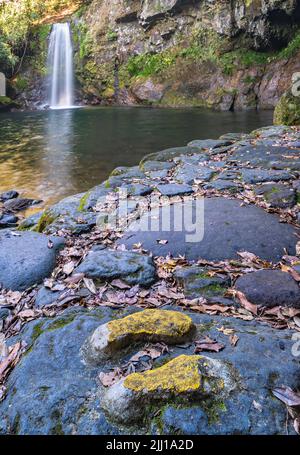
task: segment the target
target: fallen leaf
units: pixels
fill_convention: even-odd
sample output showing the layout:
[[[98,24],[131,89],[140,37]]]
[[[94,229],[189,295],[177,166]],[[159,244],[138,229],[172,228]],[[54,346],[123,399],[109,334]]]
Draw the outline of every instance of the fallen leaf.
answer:
[[[71,274],[73,271],[75,267],[75,263],[72,261],[71,261],[67,263],[63,266],[63,273],[65,273],[67,275],[71,275]]]
[[[278,387],[272,390],[272,393],[280,400],[286,404],[286,405],[291,407],[296,406],[300,406],[300,394],[294,392],[291,388],[287,386],[282,386],[284,387]]]
[[[245,294],[240,291],[235,291],[235,294],[239,300],[241,305],[247,310],[251,312],[252,314],[257,315],[258,313],[258,307],[250,302],[248,300],[245,295]]]
[[[239,337],[236,335],[231,335],[229,338],[231,344],[234,348],[236,346],[239,340]]]
[[[261,404],[254,400],[253,399],[253,403],[252,403],[255,409],[257,410],[261,413],[263,410],[263,408]]]
[[[122,290],[124,289],[128,289],[131,287],[128,284],[123,281],[119,279],[116,279],[111,282],[111,285],[118,288]]]
[[[204,339],[195,342],[196,347],[194,352],[197,353],[204,351],[208,351],[219,352],[225,348],[225,345],[214,340],[206,336]]]
[[[163,245],[164,245],[168,244],[168,240],[165,240],[161,239],[163,240],[157,240],[157,243]]]
[[[83,279],[84,283],[87,289],[93,294],[97,294],[97,290],[93,280],[92,279],[84,278]]]

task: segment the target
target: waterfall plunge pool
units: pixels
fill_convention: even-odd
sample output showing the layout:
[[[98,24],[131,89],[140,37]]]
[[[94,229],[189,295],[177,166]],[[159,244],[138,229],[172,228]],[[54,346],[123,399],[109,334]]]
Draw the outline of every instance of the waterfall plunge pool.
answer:
[[[149,153],[175,146],[182,146],[194,139],[218,138],[222,134],[229,132],[249,132],[254,129],[272,124],[272,111],[250,112],[215,112],[198,109],[172,109],[100,107],[94,108],[54,110],[33,112],[0,113],[0,192],[10,189],[15,189],[25,196],[44,200],[44,206],[54,203],[66,196],[85,191],[105,180],[111,171],[118,166],[132,166],[138,164],[142,157]]]

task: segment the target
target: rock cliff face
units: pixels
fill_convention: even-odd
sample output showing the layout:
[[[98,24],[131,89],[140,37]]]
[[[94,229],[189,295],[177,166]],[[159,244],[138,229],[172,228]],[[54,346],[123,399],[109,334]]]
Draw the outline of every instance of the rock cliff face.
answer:
[[[222,110],[232,110],[264,108],[270,109],[275,106],[282,95],[290,87],[292,75],[300,69],[300,0],[91,0],[71,18],[76,52],[75,59],[78,84],[78,99],[90,104],[146,104],[168,106],[206,106]]]

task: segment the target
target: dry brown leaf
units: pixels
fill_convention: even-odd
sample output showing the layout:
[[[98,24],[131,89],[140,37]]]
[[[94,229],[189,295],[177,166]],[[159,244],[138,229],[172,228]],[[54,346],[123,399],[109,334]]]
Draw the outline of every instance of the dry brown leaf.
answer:
[[[205,338],[195,342],[196,347],[195,348],[194,352],[197,353],[204,351],[206,351],[219,352],[225,348],[225,345],[214,340],[206,336]]]
[[[252,314],[257,315],[258,313],[258,307],[250,302],[248,300],[245,295],[245,294],[240,291],[236,291],[235,293],[240,302],[240,303],[243,307],[244,308],[252,313]]]
[[[234,348],[236,346],[239,340],[239,337],[236,335],[231,335],[229,338],[231,344]]]
[[[84,278],[83,279],[84,283],[87,289],[93,294],[97,294],[97,290],[93,280],[92,279]]]
[[[72,261],[70,261],[64,265],[63,268],[63,273],[65,273],[67,275],[71,275],[71,274],[73,271],[75,267],[75,263]]]
[[[281,386],[283,387],[278,387],[272,390],[272,393],[280,400],[285,403],[288,407],[300,406],[300,394],[293,391],[290,387],[286,386]]]

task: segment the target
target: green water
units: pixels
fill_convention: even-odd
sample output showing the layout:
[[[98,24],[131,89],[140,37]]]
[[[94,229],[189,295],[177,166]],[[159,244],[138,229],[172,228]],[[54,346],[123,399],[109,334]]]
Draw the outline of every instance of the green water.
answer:
[[[15,189],[27,196],[44,199],[46,205],[57,201],[63,197],[84,191],[102,182],[116,166],[129,166],[137,164],[144,155],[173,146],[182,146],[195,139],[217,138],[222,134],[228,132],[249,132],[253,129],[272,124],[272,112],[254,112],[220,113],[191,109],[110,108],[105,107],[26,113],[0,113],[0,191]]]

